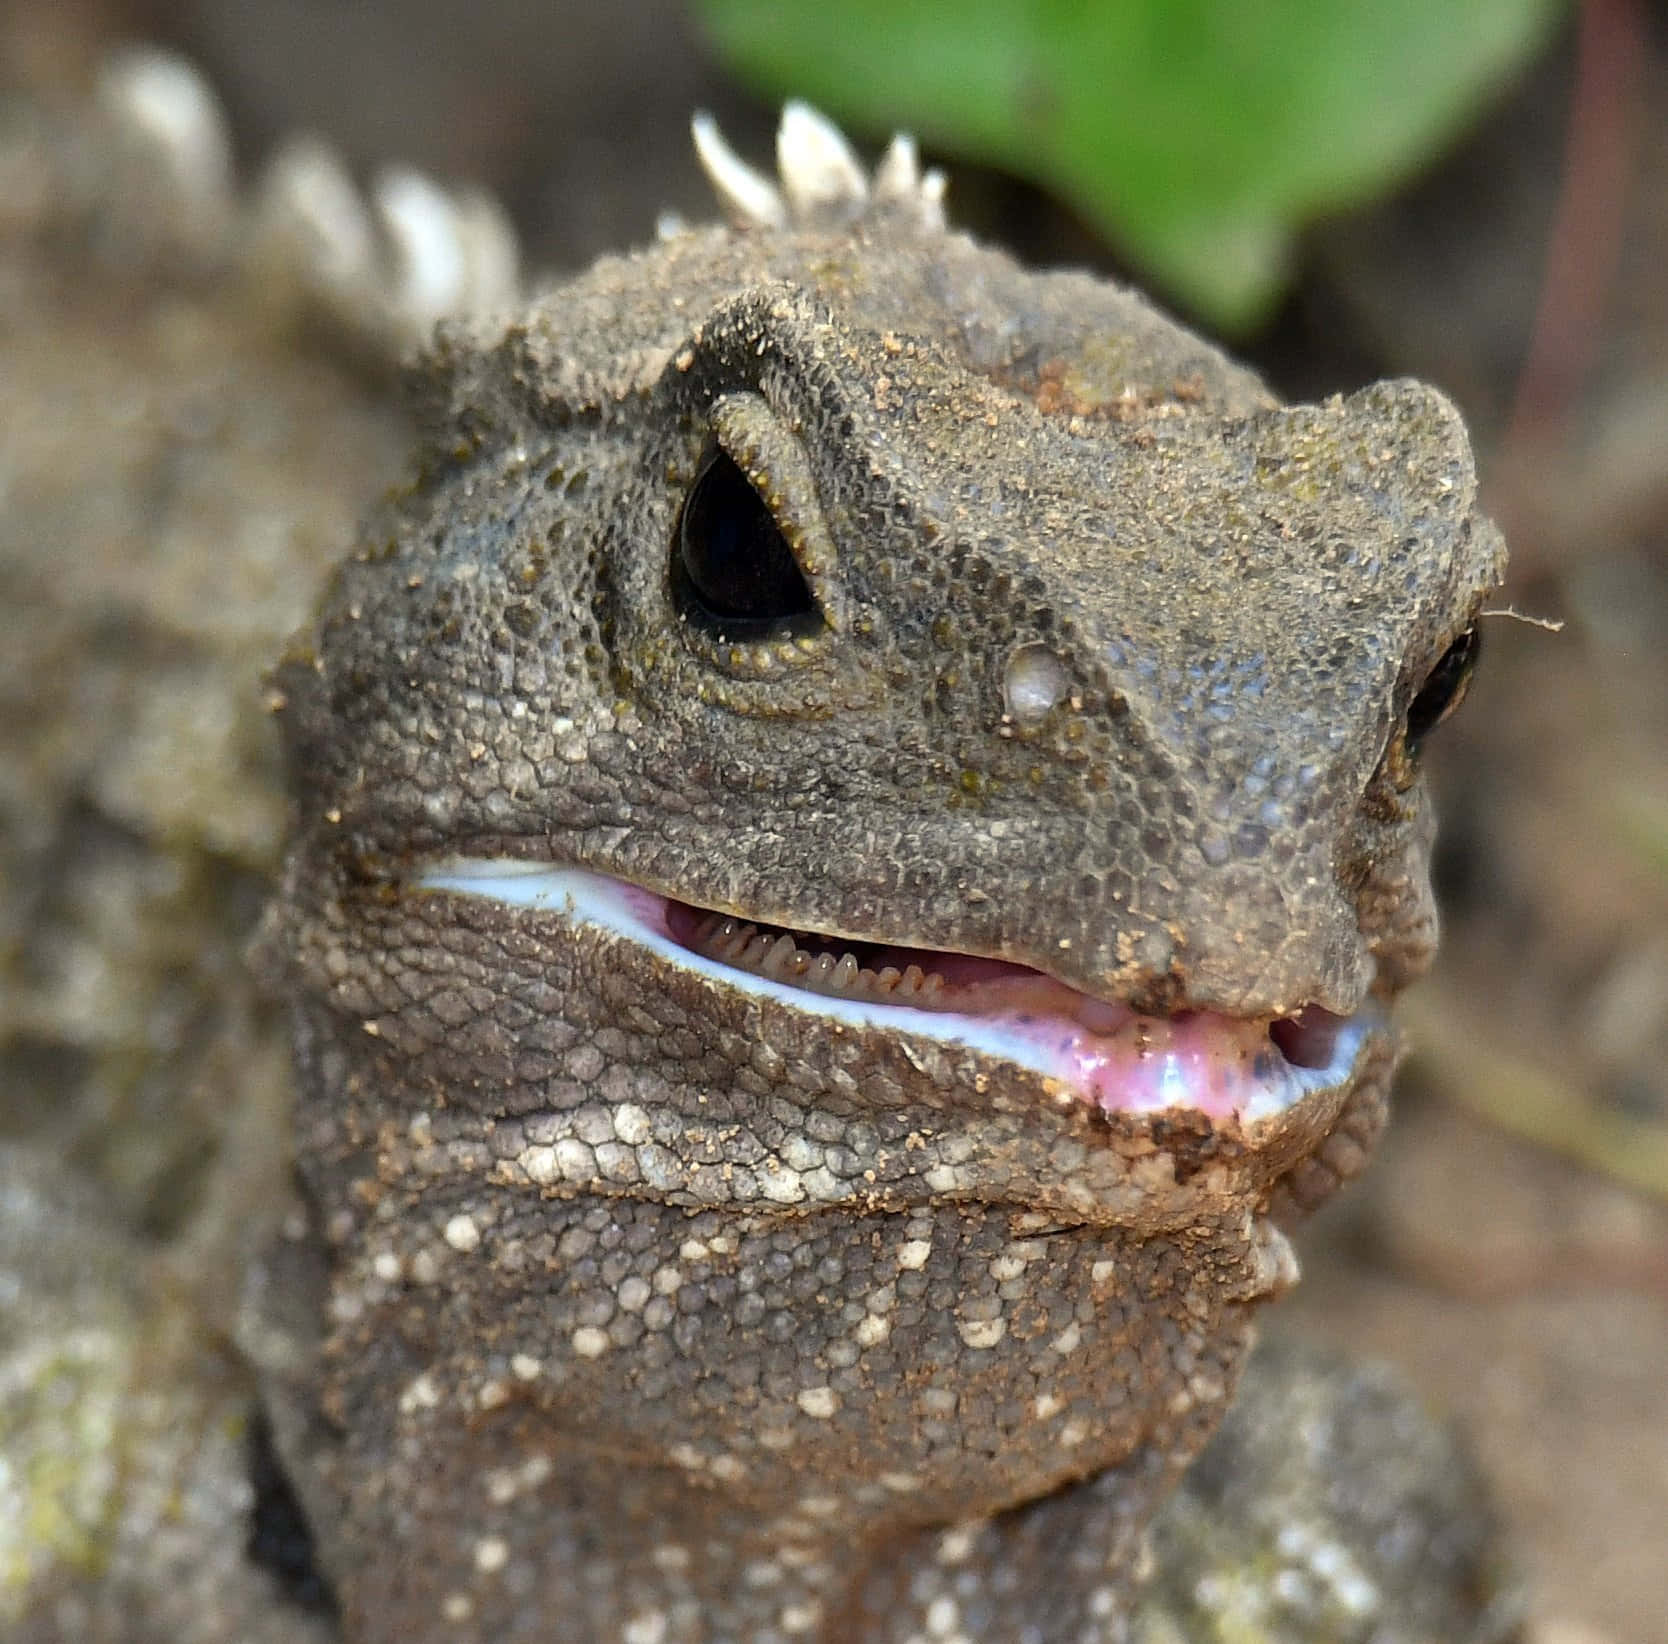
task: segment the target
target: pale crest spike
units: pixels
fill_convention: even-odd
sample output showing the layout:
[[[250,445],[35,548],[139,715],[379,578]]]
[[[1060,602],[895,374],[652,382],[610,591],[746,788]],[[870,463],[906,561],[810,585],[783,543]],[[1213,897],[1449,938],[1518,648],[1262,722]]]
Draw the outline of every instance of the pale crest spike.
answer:
[[[228,123],[222,106],[203,76],[186,60],[164,51],[135,48],[117,51],[102,67],[96,97],[118,140],[119,156],[115,186],[120,192],[110,200],[123,224],[153,246],[169,245],[193,258],[219,259],[235,235],[239,206]]]
[[[693,117],[691,128],[697,156],[726,214],[742,228],[774,228],[786,225],[787,209],[781,193],[769,179],[746,163],[729,146],[711,115],[701,111]]]
[[[429,178],[409,168],[397,167],[386,170],[375,180],[372,193],[373,210],[394,258],[390,293],[398,313],[409,319],[415,333],[422,335],[441,316],[456,311],[467,287],[468,269],[456,206],[447,193]]]
[[[883,200],[914,202],[919,194],[921,179],[917,146],[913,137],[905,133],[897,133],[892,140],[874,171],[873,186],[876,197]]]
[[[923,226],[941,230],[946,227],[944,203],[948,182],[945,172],[936,167],[927,171],[921,180],[919,191]]]
[[[287,265],[294,268],[306,284],[332,299],[370,282],[376,254],[372,226],[363,201],[346,168],[334,151],[317,138],[299,137],[286,141],[269,162],[259,190],[257,211],[261,241]]]
[[[841,216],[856,215],[868,201],[869,185],[864,170],[844,136],[832,122],[802,101],[792,100],[784,106],[777,141],[778,166],[783,190],[795,221],[812,219],[832,212]]]
[[[466,264],[466,279],[459,313],[493,313],[517,304],[520,291],[520,248],[514,225],[496,197],[484,189],[464,188],[454,195],[455,218]]]
[[[230,213],[234,182],[232,152],[227,117],[211,86],[190,62],[169,52],[147,48],[132,48],[116,52],[101,70],[98,94],[102,106],[131,137],[146,143],[167,168],[169,179],[183,198],[218,214]]]

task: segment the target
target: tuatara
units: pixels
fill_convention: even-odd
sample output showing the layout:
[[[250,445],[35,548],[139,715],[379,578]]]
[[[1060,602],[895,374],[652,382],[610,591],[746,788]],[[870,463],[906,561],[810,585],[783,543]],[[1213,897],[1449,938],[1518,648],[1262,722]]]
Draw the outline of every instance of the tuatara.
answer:
[[[1464,691],[1480,603],[1503,569],[1456,411],[1433,389],[1398,381],[1318,405],[1281,407],[1258,379],[1121,287],[1078,273],[1036,274],[946,228],[939,181],[898,141],[869,177],[827,123],[796,106],[783,119],[779,183],[743,166],[706,124],[697,136],[732,225],[668,232],[499,318],[443,326],[414,380],[425,437],[413,480],[375,516],[275,677],[299,820],[263,948],[291,1003],[301,1090],[295,1140],[308,1213],[268,1262],[267,1406],[352,1640],[1085,1642],[1126,1637],[1148,1521],[1228,1408],[1260,1305],[1296,1277],[1284,1228],[1361,1168],[1382,1122],[1395,1045],[1385,1007],[1429,963],[1435,939],[1420,745]]]

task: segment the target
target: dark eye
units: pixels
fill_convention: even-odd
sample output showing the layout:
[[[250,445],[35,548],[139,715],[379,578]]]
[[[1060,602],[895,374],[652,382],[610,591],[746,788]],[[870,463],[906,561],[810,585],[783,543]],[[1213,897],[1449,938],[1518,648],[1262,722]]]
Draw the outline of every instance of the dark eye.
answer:
[[[1455,710],[1464,697],[1474,672],[1480,647],[1479,631],[1473,626],[1465,630],[1446,650],[1413,700],[1408,711],[1405,740],[1408,750],[1415,753],[1423,739]]]
[[[817,601],[773,515],[741,469],[722,448],[713,443],[706,452],[679,516],[673,564],[673,591],[686,607],[741,636],[818,613]]]

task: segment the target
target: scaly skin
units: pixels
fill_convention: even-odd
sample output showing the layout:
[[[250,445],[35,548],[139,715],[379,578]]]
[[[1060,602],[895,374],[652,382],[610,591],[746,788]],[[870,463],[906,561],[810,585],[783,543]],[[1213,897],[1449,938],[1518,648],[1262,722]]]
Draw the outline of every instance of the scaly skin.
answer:
[[[277,676],[301,819],[268,935],[293,998],[310,1237],[280,1253],[299,1353],[269,1388],[278,1432],[356,1640],[1097,1640],[1123,1637],[1145,1522],[1221,1417],[1249,1343],[1251,1312],[1295,1273],[1278,1221],[1358,1169],[1381,1123],[1393,1041],[1369,1011],[1347,1070],[1270,1117],[1101,1110],[1074,1087],[892,1009],[856,1021],[581,917],[421,880],[457,856],[576,866],[699,908],[838,939],[992,956],[1149,1015],[1269,1020],[1316,1005],[1347,1017],[1425,968],[1435,936],[1426,869],[1430,827],[1406,714],[1502,569],[1457,415],[1429,388],[1397,382],[1321,406],[1279,408],[1256,379],[1122,289],[1079,275],[1032,275],[900,202],[798,209],[781,226],[689,233],[556,288],[507,322],[444,331],[420,378],[430,436],[414,484],[374,522]],[[766,499],[816,601],[809,621],[761,639],[691,611],[676,563],[680,508],[716,438]]]

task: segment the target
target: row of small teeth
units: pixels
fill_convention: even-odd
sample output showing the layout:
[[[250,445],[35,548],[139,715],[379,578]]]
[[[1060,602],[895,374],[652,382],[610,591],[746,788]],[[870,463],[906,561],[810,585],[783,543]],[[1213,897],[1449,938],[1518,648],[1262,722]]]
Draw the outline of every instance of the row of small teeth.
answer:
[[[823,994],[930,1007],[944,990],[944,978],[913,963],[903,968],[885,966],[877,970],[860,966],[854,954],[812,953],[800,947],[790,933],[766,929],[728,916],[714,914],[703,920],[694,933],[694,949],[703,956],[761,976]]]

